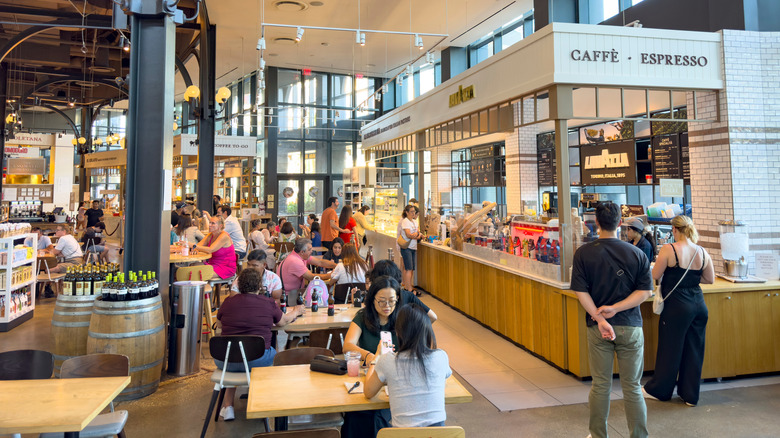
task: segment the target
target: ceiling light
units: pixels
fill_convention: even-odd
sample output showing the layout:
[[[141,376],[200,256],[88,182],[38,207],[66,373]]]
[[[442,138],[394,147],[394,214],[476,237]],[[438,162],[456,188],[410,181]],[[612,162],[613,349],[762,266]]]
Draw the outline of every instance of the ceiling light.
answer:
[[[426,62],[429,64],[434,64],[435,62],[435,57],[434,53],[430,52],[429,52],[427,53],[426,54]]]
[[[184,98],[187,102],[191,99],[198,99],[200,95],[200,91],[198,87],[194,85],[189,85],[191,86],[188,86],[184,94]]]
[[[385,94],[389,92],[389,88],[388,84],[383,84],[381,88],[382,93]]]
[[[362,45],[360,46],[365,46],[366,41],[366,37],[365,33],[359,32],[361,31],[356,31],[356,43]]]
[[[73,107],[75,106],[75,98],[73,98],[69,100],[68,105],[68,106],[72,108]]]
[[[264,59],[262,58],[260,58],[259,66],[260,70],[264,70],[266,65],[266,63]]]
[[[78,139],[78,143],[82,145],[84,145],[87,141],[87,139],[83,137],[81,137]]]
[[[417,34],[415,34],[415,46],[419,48],[421,50],[423,50],[423,42],[422,37]]]
[[[256,50],[265,50],[266,48],[266,43],[265,38],[258,39]]]
[[[78,140],[75,138],[73,138],[71,142],[73,146],[76,146],[78,144]]]
[[[298,42],[300,42],[302,38],[304,33],[304,29],[302,27],[298,27],[297,30],[297,32],[295,40]]]
[[[381,102],[382,97],[382,93],[380,92],[375,94],[375,99],[377,102]]]
[[[130,51],[130,44],[129,40],[126,39],[128,38],[122,37],[123,44],[122,45],[123,51],[128,52]]]
[[[220,104],[224,104],[230,97],[231,96],[231,92],[229,88],[225,87],[222,87],[217,91],[216,96],[216,102]]]
[[[412,76],[413,72],[413,66],[410,64],[406,66],[405,75],[408,76]]]

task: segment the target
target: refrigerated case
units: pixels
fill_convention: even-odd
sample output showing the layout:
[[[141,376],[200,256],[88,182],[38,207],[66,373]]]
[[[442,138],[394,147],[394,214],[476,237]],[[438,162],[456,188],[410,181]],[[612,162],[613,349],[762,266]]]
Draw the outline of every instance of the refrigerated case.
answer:
[[[381,188],[369,189],[374,191],[373,197],[374,205],[371,211],[373,212],[372,217],[375,229],[380,232],[395,237],[398,224],[400,222],[403,209],[406,204],[405,194],[399,186],[392,188]]]

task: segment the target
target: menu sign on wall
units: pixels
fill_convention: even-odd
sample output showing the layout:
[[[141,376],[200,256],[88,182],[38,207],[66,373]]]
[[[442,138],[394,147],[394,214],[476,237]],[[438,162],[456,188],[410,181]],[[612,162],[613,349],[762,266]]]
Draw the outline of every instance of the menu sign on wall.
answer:
[[[682,164],[682,177],[684,180],[685,184],[690,184],[690,166],[689,153],[688,136],[688,132],[684,133],[681,133],[679,137],[680,145],[680,152]]]
[[[634,140],[594,146],[585,146],[581,147],[582,185],[605,185],[609,184],[630,185],[636,184],[635,155]]]
[[[557,185],[556,170],[555,153],[555,149],[540,149],[537,153],[537,168],[538,186],[553,186]]]
[[[676,134],[671,135],[657,136],[652,139],[653,147],[652,154],[655,166],[655,183],[662,179],[677,179],[681,178],[681,172],[679,140]]]

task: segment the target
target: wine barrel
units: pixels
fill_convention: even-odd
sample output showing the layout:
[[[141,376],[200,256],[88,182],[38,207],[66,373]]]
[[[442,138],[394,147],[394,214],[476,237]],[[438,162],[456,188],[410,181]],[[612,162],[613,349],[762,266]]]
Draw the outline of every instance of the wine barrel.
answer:
[[[165,336],[163,311],[160,296],[132,301],[111,302],[105,301],[100,296],[95,302],[88,333],[87,353],[103,353],[122,354],[129,357],[131,382],[116,399],[121,400],[132,400],[144,397],[155,392],[159,385],[164,356]]]
[[[63,361],[73,357],[81,356],[86,354],[88,333],[95,295],[76,295],[72,296],[58,295],[53,313],[51,330],[53,341],[53,351],[55,362],[55,376],[59,378],[61,366]]]

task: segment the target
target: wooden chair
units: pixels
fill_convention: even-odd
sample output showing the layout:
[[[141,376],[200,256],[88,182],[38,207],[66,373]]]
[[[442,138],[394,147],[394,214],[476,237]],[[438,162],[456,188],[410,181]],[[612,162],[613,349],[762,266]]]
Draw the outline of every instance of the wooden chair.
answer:
[[[411,438],[416,437],[439,438],[465,438],[465,432],[463,428],[458,426],[445,426],[441,427],[423,427],[401,428],[381,428],[377,435],[377,438]]]
[[[341,413],[329,413],[325,414],[320,414],[289,416],[288,421],[288,430],[295,430],[310,429],[314,427],[319,428],[326,428],[339,427],[343,425],[343,418]],[[324,348],[314,347],[301,347],[282,351],[277,353],[274,359],[273,366],[298,365],[308,365],[313,358],[318,355],[322,355],[334,357],[334,353],[330,350]]]
[[[275,251],[278,258],[285,254],[291,253],[294,249],[294,242],[274,242],[273,247]]]
[[[55,295],[60,293],[62,284],[65,274],[63,273],[52,273],[51,270],[58,265],[57,257],[40,257],[37,262],[36,297],[39,297],[40,290],[44,289],[47,284],[51,284],[55,292]]]
[[[225,362],[225,369],[229,363],[243,363],[245,368],[244,372],[229,372],[218,369],[213,372],[211,379],[215,384],[200,438],[205,437],[208,428],[210,417],[218,400],[214,421],[217,423],[225,392],[225,388],[243,386],[249,386],[250,378],[250,370],[247,363],[260,358],[265,354],[265,341],[263,337],[246,335],[247,336],[216,336],[211,338],[209,344],[210,355],[214,358]],[[267,417],[264,421],[266,432],[270,430],[269,422]]]
[[[176,281],[210,281],[214,275],[213,267],[209,265],[196,265],[194,266],[178,268],[176,272]],[[214,324],[212,312],[212,305],[210,293],[204,294],[203,311],[205,315],[208,333],[212,337],[215,335],[213,327]]]
[[[327,349],[333,352],[334,355],[339,355],[343,354],[343,348],[344,338],[348,330],[347,328],[329,328],[327,329],[319,329],[311,331],[309,335],[308,347],[319,347]]]
[[[110,377],[129,376],[129,358],[123,355],[113,354],[90,354],[92,355],[80,356],[65,360],[62,364],[61,373],[61,378]],[[115,435],[120,438],[125,438],[124,428],[128,419],[128,410],[114,411],[113,400],[110,404],[110,413],[100,414],[96,417],[80,432],[79,436],[86,438],[90,437],[95,438]],[[56,438],[63,437],[64,433],[42,433],[39,438]]]
[[[290,431],[283,431],[260,433],[254,434],[252,438],[340,438],[340,433],[338,429],[334,428],[328,428],[326,429],[309,429]]]
[[[18,380],[41,379],[47,379],[51,378],[54,368],[54,357],[50,352],[39,350],[15,350],[6,352],[0,353],[0,380]]]
[[[346,283],[344,284],[339,284],[335,285],[334,292],[334,299],[336,303],[344,303],[344,304],[352,302],[350,291],[353,287],[363,291],[367,290],[366,283]]]

